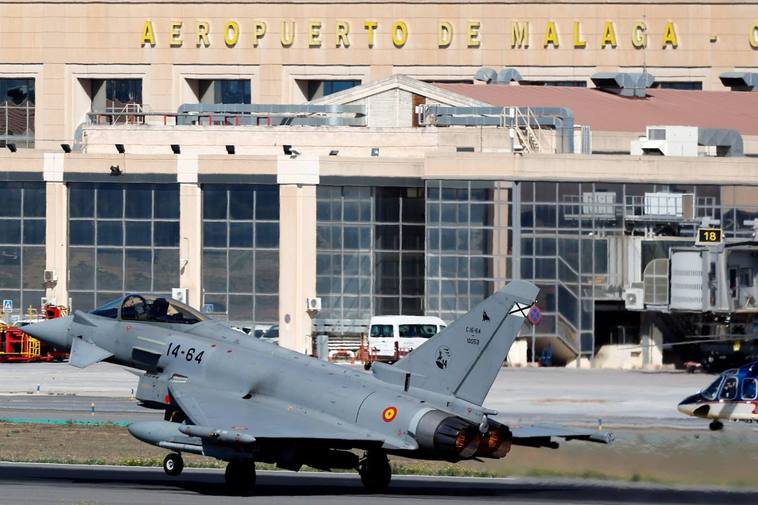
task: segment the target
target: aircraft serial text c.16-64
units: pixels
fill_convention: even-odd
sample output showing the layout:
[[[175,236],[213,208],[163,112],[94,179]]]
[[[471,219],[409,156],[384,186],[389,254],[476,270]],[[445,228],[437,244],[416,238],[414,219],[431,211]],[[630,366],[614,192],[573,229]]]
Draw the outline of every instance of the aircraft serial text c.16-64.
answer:
[[[388,485],[392,476],[387,454],[411,458],[452,461],[505,457],[512,445],[557,448],[555,437],[609,443],[611,434],[562,427],[508,426],[496,412],[482,405],[510,347],[534,303],[539,289],[525,281],[513,281],[395,364],[375,363],[370,374],[325,362],[245,336],[224,323],[212,320],[183,304],[160,297],[129,295],[87,313],[77,311],[73,316],[42,322],[24,329],[33,336],[61,348],[70,349],[70,364],[82,368],[103,360],[142,370],[136,397],[142,406],[165,410],[164,421],[145,421],[129,424],[129,432],[138,439],[171,451],[164,461],[164,471],[177,476],[183,469],[182,453],[200,454],[227,461],[226,483],[233,492],[250,493],[255,481],[255,462],[268,462],[297,472],[304,464],[319,469],[357,469],[367,490],[380,491]]]

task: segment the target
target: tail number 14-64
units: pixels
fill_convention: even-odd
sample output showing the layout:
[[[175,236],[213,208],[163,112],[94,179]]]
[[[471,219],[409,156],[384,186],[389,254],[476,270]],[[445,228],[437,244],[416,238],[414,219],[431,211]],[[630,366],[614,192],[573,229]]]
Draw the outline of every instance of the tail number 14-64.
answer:
[[[186,348],[186,350],[179,344],[174,345],[173,343],[168,343],[167,356],[171,356],[175,358],[179,358],[183,357],[187,362],[194,362],[198,364],[202,362],[204,351],[197,352],[197,349],[193,347]]]

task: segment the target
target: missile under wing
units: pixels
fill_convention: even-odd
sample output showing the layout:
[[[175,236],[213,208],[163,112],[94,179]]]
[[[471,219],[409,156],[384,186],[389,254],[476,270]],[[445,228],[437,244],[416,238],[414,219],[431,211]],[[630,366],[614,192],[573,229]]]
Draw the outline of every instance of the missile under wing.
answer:
[[[227,461],[226,482],[234,490],[248,493],[255,481],[255,462],[267,462],[296,471],[304,465],[322,469],[357,469],[365,486],[374,492],[387,486],[392,476],[387,454],[423,459],[455,461],[505,457],[513,444],[556,448],[555,437],[609,443],[611,435],[562,427],[511,427],[482,404],[538,293],[535,285],[515,280],[393,365],[375,363],[371,374],[321,361],[251,338],[180,303],[160,297],[129,295],[87,314],[78,311],[71,317],[29,326],[31,335],[71,351],[71,364],[84,367],[103,359],[143,370],[136,397],[144,406],[165,410],[164,421],[136,422],[128,427],[134,437],[171,451],[164,462],[164,470],[171,475],[182,473],[182,453],[196,453]]]

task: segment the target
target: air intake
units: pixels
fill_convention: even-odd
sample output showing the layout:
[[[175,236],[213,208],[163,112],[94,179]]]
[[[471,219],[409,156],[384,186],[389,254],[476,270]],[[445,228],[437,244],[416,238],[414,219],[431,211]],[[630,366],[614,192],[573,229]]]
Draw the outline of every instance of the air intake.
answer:
[[[592,75],[591,78],[597,89],[627,97],[633,97],[642,98],[646,97],[646,88],[650,87],[654,81],[654,76],[646,72],[638,73],[608,72],[600,72]]]
[[[758,73],[746,72],[723,72],[719,77],[723,85],[730,88],[733,91],[758,91]]]

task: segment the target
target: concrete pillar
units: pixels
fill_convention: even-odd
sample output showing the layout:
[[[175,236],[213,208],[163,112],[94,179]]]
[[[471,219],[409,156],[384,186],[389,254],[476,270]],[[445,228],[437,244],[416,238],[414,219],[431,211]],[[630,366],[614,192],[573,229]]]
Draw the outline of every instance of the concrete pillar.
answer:
[[[319,158],[302,156],[295,158],[281,156],[278,161],[278,176],[280,204],[279,298],[279,345],[298,352],[309,354],[311,350],[312,314],[307,310],[306,299],[316,296],[316,187],[318,183]]]
[[[53,271],[56,277],[55,281],[46,283],[45,290],[45,295],[50,301],[60,305],[69,306],[68,293],[68,188],[63,181],[65,159],[63,153],[45,153],[43,160],[43,179],[46,185],[46,239],[45,243],[46,261],[45,270]]]
[[[57,280],[46,284],[46,291],[45,295],[51,303],[68,306],[68,258],[67,254],[68,236],[68,187],[62,182],[46,182],[46,240],[45,244],[46,256],[46,264],[45,269],[55,272]]]
[[[641,315],[640,334],[640,343],[642,350],[642,364],[644,368],[660,368],[663,363],[663,335],[660,329],[654,323],[655,314],[643,312]]]
[[[200,310],[202,302],[202,195],[200,185],[192,183],[181,183],[180,189],[180,272],[179,287],[187,289],[188,304]]]

